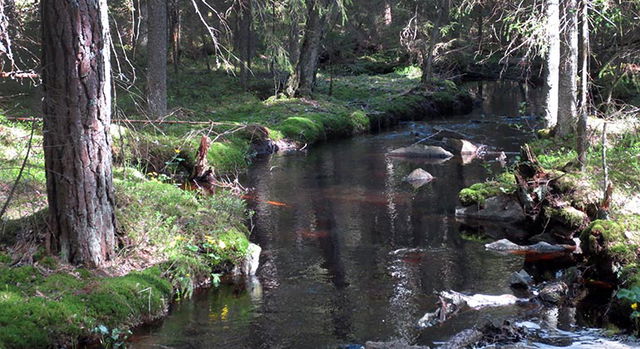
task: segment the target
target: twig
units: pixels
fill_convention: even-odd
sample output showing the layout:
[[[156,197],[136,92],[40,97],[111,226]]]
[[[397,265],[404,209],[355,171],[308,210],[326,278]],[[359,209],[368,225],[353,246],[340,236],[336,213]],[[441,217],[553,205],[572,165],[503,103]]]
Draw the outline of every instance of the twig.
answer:
[[[32,146],[32,142],[35,129],[35,123],[32,123],[31,131],[26,154],[17,177],[11,190],[0,212],[0,219],[2,218],[6,211],[18,185],[23,173],[29,157]]]

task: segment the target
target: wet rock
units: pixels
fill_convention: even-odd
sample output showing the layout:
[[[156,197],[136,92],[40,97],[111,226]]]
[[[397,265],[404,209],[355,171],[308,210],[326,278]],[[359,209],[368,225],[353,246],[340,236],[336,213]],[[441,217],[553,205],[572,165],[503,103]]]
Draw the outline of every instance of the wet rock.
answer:
[[[410,345],[402,341],[382,342],[374,342],[370,341],[365,343],[365,349],[429,349],[429,347],[427,346]]]
[[[541,242],[531,245],[518,245],[506,239],[502,239],[492,243],[486,244],[485,247],[488,250],[498,252],[519,254],[534,253],[542,254],[547,253],[567,252],[574,251],[572,247],[564,245],[553,245],[545,242]]]
[[[420,168],[418,168],[411,172],[411,173],[404,179],[415,188],[417,188],[427,183],[431,182],[434,178],[430,173]]]
[[[448,159],[454,155],[441,147],[436,146],[422,145],[414,145],[395,149],[388,154],[392,156],[407,157],[431,158],[444,159]]]
[[[481,341],[484,336],[483,332],[475,328],[467,329],[460,332],[455,335],[445,343],[438,348],[443,349],[456,349],[463,348],[474,345],[476,343]]]
[[[474,144],[466,139],[450,138],[443,139],[447,148],[455,153],[463,155],[477,155],[482,146]]]
[[[247,249],[247,252],[243,260],[239,264],[235,266],[232,272],[233,275],[238,275],[251,276],[255,275],[259,265],[260,254],[262,249],[261,247],[253,243],[250,243]]]
[[[527,289],[531,285],[532,285],[534,280],[533,279],[525,270],[520,270],[519,272],[515,272],[511,275],[509,279],[509,283],[511,287],[523,288]]]
[[[560,282],[554,282],[546,285],[539,291],[538,298],[542,301],[546,303],[557,305],[563,302],[567,294],[568,289],[567,285],[563,282],[559,281]]]
[[[460,217],[484,220],[499,221],[511,223],[523,223],[526,217],[522,208],[517,200],[510,196],[500,195],[488,198],[484,202],[484,207],[480,208],[476,205],[457,208],[455,213],[456,217]]]

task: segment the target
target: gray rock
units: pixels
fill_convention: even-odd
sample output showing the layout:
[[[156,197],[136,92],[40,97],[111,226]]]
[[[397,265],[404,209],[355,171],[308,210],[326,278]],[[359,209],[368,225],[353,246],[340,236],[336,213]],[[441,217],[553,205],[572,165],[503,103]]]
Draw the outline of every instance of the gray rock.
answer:
[[[420,168],[418,168],[411,172],[405,179],[405,181],[409,182],[414,188],[417,188],[427,183],[432,181],[434,178],[430,173]]]
[[[457,208],[455,213],[456,217],[462,217],[483,220],[498,221],[512,223],[519,223],[524,221],[526,217],[522,208],[518,201],[514,197],[503,195],[487,198],[484,207],[480,208],[475,205]]]
[[[429,347],[427,346],[410,345],[402,341],[382,342],[375,342],[369,341],[365,343],[365,349],[429,349]]]
[[[572,251],[569,246],[563,245],[553,245],[546,242],[539,242],[535,244],[531,245],[518,245],[506,239],[502,239],[485,245],[485,249],[497,252],[505,252],[509,253],[518,252],[536,254],[554,253],[561,252],[567,252]]]
[[[562,303],[566,296],[568,291],[568,287],[565,283],[560,281],[561,282],[554,282],[546,285],[539,291],[538,297],[541,301],[552,304],[556,305]]]
[[[432,158],[445,159],[449,158],[453,156],[453,154],[443,148],[438,146],[420,145],[411,145],[411,146],[399,148],[388,153],[392,156],[407,157]]]
[[[482,146],[476,145],[469,141],[464,139],[452,138],[445,138],[444,140],[446,147],[456,153],[463,155],[476,155],[481,147]]]
[[[254,276],[258,268],[261,250],[261,247],[255,244],[250,243],[248,247],[247,252],[245,256],[241,262],[233,268],[232,274],[235,275]]]
[[[510,286],[514,287],[518,287],[529,288],[530,285],[533,284],[533,278],[524,270],[520,270],[519,272],[515,272],[510,276],[509,281]]]

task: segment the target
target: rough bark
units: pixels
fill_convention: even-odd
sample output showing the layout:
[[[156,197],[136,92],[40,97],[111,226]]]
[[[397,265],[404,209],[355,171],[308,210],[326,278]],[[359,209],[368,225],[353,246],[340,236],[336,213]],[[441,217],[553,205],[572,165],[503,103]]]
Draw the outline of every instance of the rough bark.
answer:
[[[157,119],[166,115],[167,111],[167,8],[167,3],[163,0],[148,0],[148,11],[149,15],[148,22],[148,60],[147,83],[147,95],[148,111],[153,118]]]
[[[182,14],[180,6],[181,0],[174,0],[171,2],[170,23],[171,43],[172,61],[174,72],[177,74],[179,70],[181,51],[182,20]]]
[[[52,248],[59,252],[62,258],[72,263],[99,266],[113,257],[115,228],[114,199],[111,166],[111,142],[108,130],[111,116],[111,94],[107,0],[43,0],[41,4],[43,51],[43,93],[44,149]]]
[[[238,18],[237,22],[238,26],[237,35],[237,49],[240,60],[240,82],[243,88],[247,88],[248,83],[249,71],[251,64],[251,38],[252,34],[251,30],[252,18],[252,13],[251,0],[243,0],[239,2]]]
[[[559,33],[560,29],[559,10],[559,0],[546,0],[546,12],[547,20],[546,27],[548,42],[548,50],[546,58],[546,69],[547,71],[546,86],[545,121],[545,126],[551,128],[555,127],[557,123],[558,107],[559,74],[560,56],[560,38]]]
[[[329,18],[327,6],[323,6],[324,0],[310,0],[307,4],[308,13],[305,27],[303,40],[298,61],[295,69],[289,80],[287,91],[288,96],[310,96],[314,87],[315,77],[318,67],[318,63],[322,40],[326,27],[326,23]]]
[[[423,72],[421,78],[421,82],[425,84],[429,83],[433,78],[433,65],[435,49],[436,44],[441,40],[441,27],[446,22],[449,15],[449,1],[440,1],[437,11],[436,20],[435,18],[426,49],[423,54],[423,62],[422,66]]]
[[[565,137],[574,133],[576,127],[577,115],[577,92],[578,88],[577,84],[578,72],[578,15],[577,0],[567,0],[562,2],[563,6],[563,19],[564,19],[561,44],[561,60],[559,75],[559,84],[558,119],[556,130],[556,137]]]
[[[577,146],[578,160],[581,166],[581,169],[584,170],[586,163],[586,150],[588,145],[587,138],[588,100],[588,81],[589,77],[588,72],[588,65],[590,52],[589,49],[589,31],[588,16],[589,0],[582,0],[581,5],[581,40],[582,38],[581,47],[582,52],[581,73],[580,104],[579,118],[577,128]]]

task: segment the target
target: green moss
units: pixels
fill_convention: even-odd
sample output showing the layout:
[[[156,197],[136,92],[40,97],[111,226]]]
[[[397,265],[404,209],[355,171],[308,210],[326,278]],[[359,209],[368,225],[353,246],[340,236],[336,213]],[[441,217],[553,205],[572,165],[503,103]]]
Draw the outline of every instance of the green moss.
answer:
[[[596,220],[586,229],[581,233],[581,247],[586,254],[595,257],[603,258],[609,260],[614,263],[626,264],[635,261],[638,247],[637,243],[628,241],[625,232],[625,227],[614,221],[608,220]]]
[[[285,137],[305,142],[312,143],[320,139],[323,131],[323,125],[306,117],[289,117],[282,122],[278,127],[279,129]]]
[[[509,194],[513,193],[515,189],[515,185],[513,180],[508,179],[513,176],[505,175],[501,175],[497,180],[474,184],[467,188],[461,190],[458,195],[459,200],[463,206],[476,205],[484,205],[486,199],[495,196],[502,194]]]
[[[586,214],[570,206],[557,208],[547,206],[544,209],[544,214],[547,219],[552,219],[562,224],[568,228],[573,229],[579,229],[583,227],[586,223],[588,218],[587,218]]]
[[[33,268],[21,267],[17,268],[1,268],[0,272],[6,285],[0,293],[0,346],[12,348],[39,348],[65,346],[75,343],[80,336],[88,336],[92,328],[101,323],[122,328],[137,324],[146,319],[156,317],[164,312],[172,295],[172,286],[162,275],[160,268],[151,268],[141,272],[134,272],[122,277],[99,279],[83,280],[66,273],[55,273],[45,277]]]

